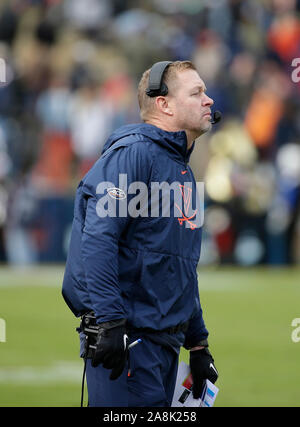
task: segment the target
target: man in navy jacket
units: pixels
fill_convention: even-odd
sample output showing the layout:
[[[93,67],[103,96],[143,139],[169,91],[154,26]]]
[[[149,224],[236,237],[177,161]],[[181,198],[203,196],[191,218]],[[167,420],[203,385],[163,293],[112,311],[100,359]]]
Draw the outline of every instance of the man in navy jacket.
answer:
[[[149,69],[143,75],[138,88],[138,97],[143,123],[124,126],[113,133],[106,143],[102,155],[80,183],[77,190],[71,239],[63,284],[63,297],[76,317],[92,312],[99,329],[94,341],[94,348],[87,362],[87,381],[90,406],[170,406],[175,386],[179,350],[181,345],[190,350],[190,364],[194,382],[193,389],[194,397],[200,397],[203,380],[207,378],[214,382],[218,375],[207,342],[208,333],[203,319],[198,290],[197,267],[200,255],[202,215],[203,205],[199,199],[196,182],[188,163],[196,139],[211,128],[211,108],[213,101],[207,96],[205,85],[192,63],[186,60],[164,64],[160,71],[159,88],[150,93]],[[128,344],[141,337],[143,342],[128,351]],[[82,343],[85,336],[81,333]]]

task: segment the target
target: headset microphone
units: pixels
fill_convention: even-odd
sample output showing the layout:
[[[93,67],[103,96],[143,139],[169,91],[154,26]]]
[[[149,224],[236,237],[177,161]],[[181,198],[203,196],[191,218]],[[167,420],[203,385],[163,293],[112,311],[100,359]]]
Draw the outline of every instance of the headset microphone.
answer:
[[[217,111],[214,112],[211,121],[212,124],[216,124],[217,123],[221,120],[222,116],[221,112],[217,110]]]

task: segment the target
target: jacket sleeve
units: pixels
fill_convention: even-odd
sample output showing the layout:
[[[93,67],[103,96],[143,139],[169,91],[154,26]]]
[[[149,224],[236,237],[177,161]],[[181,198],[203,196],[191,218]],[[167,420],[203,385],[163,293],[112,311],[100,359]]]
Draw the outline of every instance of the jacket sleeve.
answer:
[[[134,195],[127,192],[128,187],[134,182],[143,182],[145,188],[150,180],[152,160],[146,143],[133,143],[128,146],[113,150],[106,156],[101,157],[85,178],[83,189],[87,204],[81,244],[81,250],[87,286],[93,310],[96,316],[97,323],[118,319],[126,318],[120,289],[118,281],[118,263],[119,239],[122,233],[133,219],[128,213],[128,206]]]
[[[199,345],[200,341],[206,340],[209,334],[204,322],[202,309],[200,303],[199,294],[198,296],[198,310],[195,315],[191,318],[189,322],[189,326],[185,337],[184,348],[189,349],[195,346]]]

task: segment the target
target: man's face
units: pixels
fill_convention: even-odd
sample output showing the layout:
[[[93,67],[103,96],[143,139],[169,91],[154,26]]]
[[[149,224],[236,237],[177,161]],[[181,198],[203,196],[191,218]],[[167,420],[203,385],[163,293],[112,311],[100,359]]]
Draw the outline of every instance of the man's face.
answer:
[[[174,118],[179,128],[191,132],[197,137],[211,129],[211,107],[213,104],[213,100],[207,96],[205,92],[206,88],[204,83],[197,72],[191,69],[188,69],[177,73],[177,79],[171,94],[169,102],[170,105],[174,114]]]

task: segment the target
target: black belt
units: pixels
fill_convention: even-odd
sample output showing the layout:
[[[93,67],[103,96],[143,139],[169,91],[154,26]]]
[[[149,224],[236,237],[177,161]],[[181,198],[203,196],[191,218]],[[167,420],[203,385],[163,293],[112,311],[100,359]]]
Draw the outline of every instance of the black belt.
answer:
[[[186,332],[188,328],[189,322],[188,320],[187,322],[176,325],[162,330],[158,330],[146,327],[144,328],[137,328],[131,325],[127,325],[127,326],[129,330],[131,329],[138,332],[151,333],[151,334],[160,333],[167,333],[172,335],[181,332]],[[90,312],[85,315],[81,318],[86,317],[87,321],[85,321],[85,325],[80,324],[80,327],[75,329],[79,332],[83,331],[84,327],[82,326],[86,326],[90,325],[93,329],[97,326],[95,316],[93,312]]]

